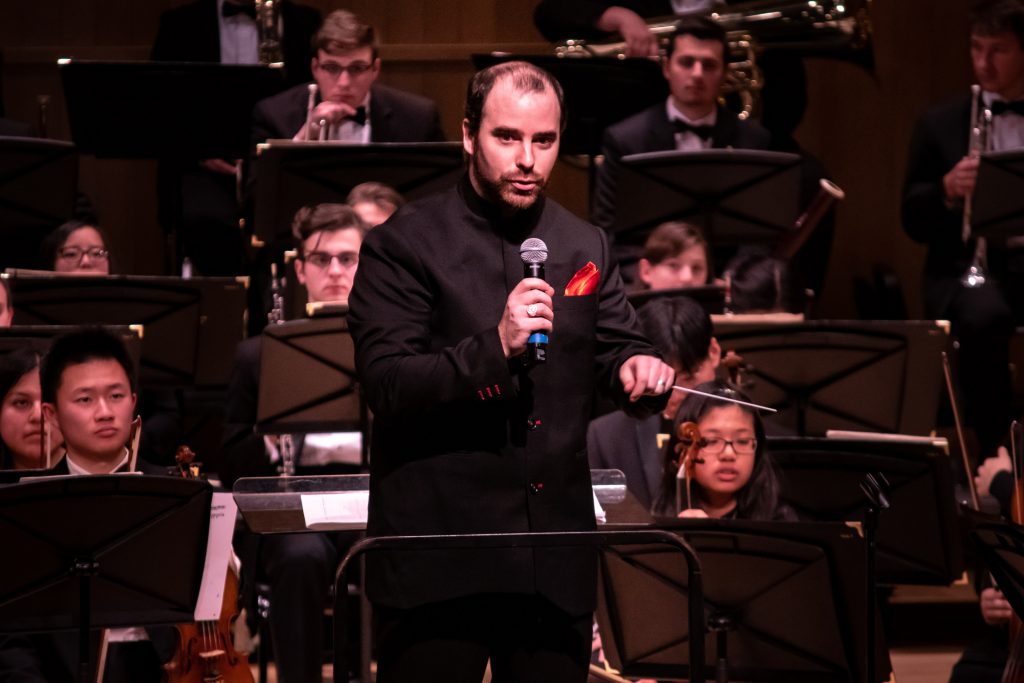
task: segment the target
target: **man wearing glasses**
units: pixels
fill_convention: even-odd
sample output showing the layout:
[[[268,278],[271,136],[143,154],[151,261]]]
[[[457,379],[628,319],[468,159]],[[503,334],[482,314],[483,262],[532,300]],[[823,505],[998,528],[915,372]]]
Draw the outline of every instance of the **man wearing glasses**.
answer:
[[[310,112],[308,85],[297,86],[258,103],[253,114],[252,139],[253,146],[268,139],[329,140],[363,144],[373,142],[419,142],[444,140],[437,106],[429,99],[376,83],[381,67],[374,28],[347,10],[337,10],[328,15],[313,41],[317,52],[312,60],[312,70],[317,92],[314,108]]]
[[[259,550],[259,571],[270,584],[269,621],[279,680],[302,683],[321,680],[323,631],[323,611],[345,537],[334,534],[281,534],[262,537]],[[306,288],[309,302],[347,302],[357,266],[365,226],[352,208],[345,204],[322,204],[300,209],[293,220],[292,231],[300,245],[300,258],[295,261],[297,278]],[[229,382],[225,412],[223,455],[219,474],[225,487],[230,488],[238,477],[277,475],[283,460],[281,441],[255,434],[262,336],[248,338],[239,345]],[[333,474],[358,472],[361,453],[360,433],[294,435],[293,439],[296,474]],[[238,545],[245,564],[244,542]]]

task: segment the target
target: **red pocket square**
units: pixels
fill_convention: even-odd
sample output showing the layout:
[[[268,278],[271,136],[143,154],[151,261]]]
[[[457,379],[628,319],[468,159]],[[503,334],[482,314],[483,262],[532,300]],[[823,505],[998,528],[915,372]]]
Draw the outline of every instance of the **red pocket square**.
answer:
[[[582,296],[591,294],[595,292],[600,280],[600,274],[596,265],[592,262],[589,262],[576,273],[568,284],[564,292],[566,296]]]

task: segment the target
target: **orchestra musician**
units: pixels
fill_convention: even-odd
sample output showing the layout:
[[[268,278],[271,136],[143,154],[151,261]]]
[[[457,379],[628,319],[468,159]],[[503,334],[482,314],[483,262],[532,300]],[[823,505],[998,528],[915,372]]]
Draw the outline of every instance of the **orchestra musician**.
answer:
[[[992,456],[1009,428],[1011,393],[1008,344],[1014,325],[1024,321],[1024,247],[1017,238],[1004,244],[988,243],[987,258],[988,282],[980,287],[964,287],[961,281],[972,262],[976,241],[962,239],[964,201],[973,193],[979,161],[969,156],[971,97],[966,94],[927,110],[917,122],[910,144],[902,203],[903,230],[914,240],[927,246],[922,291],[926,318],[950,320],[959,344],[959,378],[964,395],[966,422],[975,430],[982,458]],[[1017,105],[1024,92],[1024,5],[1018,0],[985,0],[973,8],[970,17],[970,47],[974,76],[981,88],[981,106],[990,108],[994,115],[989,138],[993,151],[1024,148],[1024,113]]]
[[[110,255],[108,250],[106,237],[97,225],[77,219],[73,219],[59,226],[45,238],[41,246],[41,267],[46,270],[51,270],[61,273],[83,275],[108,275],[111,271]]]
[[[368,531],[372,535],[478,532],[591,530],[596,528],[584,436],[593,393],[598,387],[642,415],[662,408],[675,375],[641,334],[603,234],[542,195],[557,156],[565,118],[561,88],[550,74],[532,65],[514,60],[478,72],[470,81],[462,132],[468,174],[454,189],[404,206],[391,220],[366,235],[350,303],[349,324],[355,341],[357,372],[375,418]],[[595,595],[595,562],[592,552],[569,549],[500,549],[491,551],[378,553],[367,557],[367,588],[377,616],[378,682],[416,680],[479,681],[489,658],[495,681],[585,681]],[[546,256],[546,280],[523,276],[521,248],[534,260]],[[532,334],[551,334],[543,364],[527,348]]]
[[[656,290],[701,286],[707,284],[710,278],[710,272],[707,243],[698,227],[679,221],[671,221],[659,225],[646,240],[639,263],[639,279],[647,289]]]
[[[0,356],[0,434],[0,469],[47,469],[51,462],[56,462],[63,447],[63,439],[57,426],[43,421],[41,406],[41,395],[38,352],[31,348],[20,348]],[[48,444],[50,448],[49,455],[43,451]]]
[[[295,683],[321,681],[323,651],[323,610],[340,556],[338,551],[352,539],[338,535],[304,533],[267,535],[260,539],[257,562],[270,583],[269,623],[277,668],[282,680]],[[343,204],[322,204],[298,210],[293,222],[293,234],[300,245],[300,256],[295,262],[296,275],[307,290],[307,302],[346,302],[359,264],[359,253],[365,226],[352,208]],[[262,338],[257,336],[244,340],[238,347],[228,386],[220,476],[224,486],[230,488],[237,478],[245,476],[271,476],[277,473],[284,457],[281,440],[267,440],[255,433]],[[358,471],[361,455],[360,433],[291,435],[286,443],[294,447],[296,474],[349,473]]]
[[[377,182],[366,182],[353,187],[346,199],[346,203],[353,208],[367,226],[368,229],[383,223],[401,207],[406,202],[401,194],[389,185]]]

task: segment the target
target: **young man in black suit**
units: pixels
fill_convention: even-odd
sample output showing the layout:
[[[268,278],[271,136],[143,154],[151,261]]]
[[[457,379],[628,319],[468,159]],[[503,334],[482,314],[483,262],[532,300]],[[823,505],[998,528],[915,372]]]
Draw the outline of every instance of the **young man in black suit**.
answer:
[[[979,162],[969,154],[971,97],[968,93],[926,111],[917,123],[910,144],[902,205],[903,228],[913,240],[927,245],[923,292],[926,317],[951,320],[953,334],[959,339],[959,376],[965,399],[966,419],[977,433],[982,457],[993,455],[1009,426],[1011,393],[1008,344],[1015,323],[1024,323],[1024,248],[1019,237],[1003,242],[990,241],[980,255],[987,261],[988,281],[981,287],[964,287],[962,281],[975,253],[978,242],[972,238],[965,241],[962,232],[964,200],[973,193]],[[990,150],[999,151],[1024,148],[1024,120],[1018,100],[1024,98],[1024,4],[1017,0],[985,0],[972,11],[970,47],[975,77],[982,90],[980,106],[994,111]]]
[[[357,372],[375,417],[368,530],[370,535],[591,530],[596,527],[584,437],[594,392],[600,389],[641,415],[662,408],[675,375],[641,334],[603,234],[542,195],[557,156],[564,117],[560,87],[550,74],[524,62],[507,62],[475,74],[469,87],[462,135],[469,173],[456,188],[408,205],[366,236],[350,301],[349,323],[356,346]],[[378,681],[479,681],[489,658],[495,680],[566,683],[586,681],[596,584],[596,557],[584,549],[516,549],[482,551],[377,553],[367,559],[368,591],[377,613]],[[546,279],[524,278],[519,246],[529,237],[547,244]],[[550,335],[546,363],[530,363],[528,339],[539,332]]]
[[[300,85],[259,102],[254,110],[251,135],[253,151],[257,144],[268,139],[316,140],[320,138],[358,143],[381,142],[420,142],[444,140],[437,108],[429,99],[376,83],[381,67],[374,28],[347,10],[337,10],[328,15],[313,40],[316,52],[311,61],[313,78],[317,86],[316,104],[310,117],[312,125],[307,128],[308,86]]]

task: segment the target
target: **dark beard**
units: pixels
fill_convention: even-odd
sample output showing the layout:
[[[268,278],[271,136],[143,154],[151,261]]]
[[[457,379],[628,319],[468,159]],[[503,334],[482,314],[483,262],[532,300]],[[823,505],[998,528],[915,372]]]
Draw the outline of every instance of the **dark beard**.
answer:
[[[547,182],[537,184],[532,192],[525,195],[516,191],[507,180],[503,177],[496,181],[487,178],[480,169],[477,155],[472,155],[471,160],[471,172],[481,191],[481,195],[485,200],[498,206],[505,213],[513,213],[527,209],[533,206],[541,195]]]

